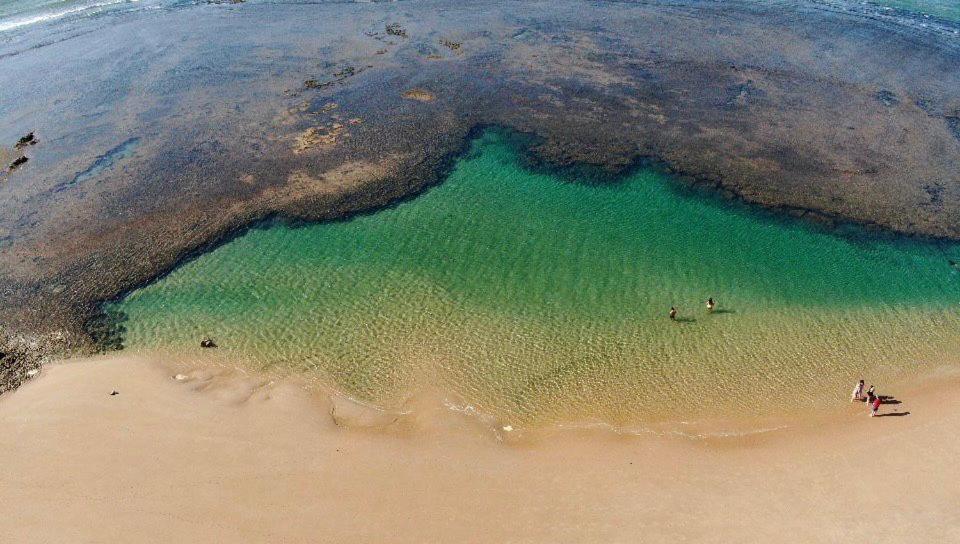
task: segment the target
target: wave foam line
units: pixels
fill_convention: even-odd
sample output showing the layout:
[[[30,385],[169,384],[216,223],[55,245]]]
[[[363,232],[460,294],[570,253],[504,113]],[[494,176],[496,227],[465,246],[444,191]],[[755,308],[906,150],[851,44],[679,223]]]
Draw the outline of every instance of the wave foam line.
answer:
[[[82,5],[59,11],[27,17],[5,22],[0,22],[0,32],[7,31],[26,26],[38,23],[58,19],[76,13],[92,9],[128,2],[134,2],[138,0],[114,0]]]

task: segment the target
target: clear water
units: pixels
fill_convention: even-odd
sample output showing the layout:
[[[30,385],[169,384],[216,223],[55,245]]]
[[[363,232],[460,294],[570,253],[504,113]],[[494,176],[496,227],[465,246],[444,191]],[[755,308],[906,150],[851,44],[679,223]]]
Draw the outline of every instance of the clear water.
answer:
[[[960,275],[947,259],[960,260],[960,248],[842,238],[795,223],[777,220],[706,198],[678,193],[675,183],[652,171],[641,171],[613,185],[583,184],[524,169],[507,137],[494,131],[477,140],[446,182],[412,201],[349,221],[299,227],[273,226],[253,231],[189,263],[112,306],[128,315],[126,348],[200,355],[199,338],[209,334],[220,346],[218,353],[260,368],[309,374],[363,399],[394,406],[413,390],[437,387],[490,414],[519,423],[596,419],[616,424],[760,413],[769,414],[841,402],[860,376],[882,385],[942,364],[956,364],[960,337]],[[721,304],[718,312],[707,314],[703,301],[712,296]],[[680,310],[679,323],[666,318],[672,304]]]

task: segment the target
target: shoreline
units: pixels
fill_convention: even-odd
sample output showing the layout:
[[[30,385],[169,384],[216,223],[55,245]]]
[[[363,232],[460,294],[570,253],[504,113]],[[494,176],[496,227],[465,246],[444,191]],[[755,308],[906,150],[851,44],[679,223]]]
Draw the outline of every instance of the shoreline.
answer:
[[[925,380],[896,392],[910,416],[869,418],[863,405],[832,413],[830,423],[811,421],[783,432],[722,439],[684,440],[629,436],[586,430],[563,432],[538,441],[496,441],[474,420],[424,407],[415,417],[378,428],[382,422],[344,428],[331,419],[331,404],[285,381],[265,386],[258,376],[176,381],[165,364],[137,357],[112,357],[48,366],[40,376],[0,399],[0,453],[6,462],[0,500],[11,506],[0,527],[14,542],[120,539],[131,543],[186,538],[201,542],[314,542],[319,540],[468,541],[548,542],[566,538],[588,541],[706,542],[782,537],[785,531],[802,542],[830,542],[860,532],[899,542],[947,541],[960,537],[958,440],[952,432],[960,421],[960,400],[951,393],[960,382],[956,375]]]

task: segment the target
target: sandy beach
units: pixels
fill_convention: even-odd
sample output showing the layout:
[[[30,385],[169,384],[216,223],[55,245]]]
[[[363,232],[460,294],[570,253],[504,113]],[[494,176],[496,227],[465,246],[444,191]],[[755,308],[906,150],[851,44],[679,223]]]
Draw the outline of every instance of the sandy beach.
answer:
[[[5,542],[450,542],[739,542],[788,539],[793,542],[835,542],[852,538],[904,542],[947,542],[960,540],[960,445],[954,433],[960,421],[957,375],[939,374],[890,394],[903,402],[884,406],[881,414],[907,414],[870,419],[863,404],[827,410],[815,419],[791,423],[785,430],[739,437],[706,439],[618,436],[610,432],[565,431],[533,440],[503,441],[473,418],[446,410],[428,399],[410,415],[395,420],[335,403],[292,382],[275,382],[233,372],[198,370],[175,377],[172,367],[145,358],[117,356],[46,366],[40,376],[0,399],[0,504],[5,505],[0,527]]]

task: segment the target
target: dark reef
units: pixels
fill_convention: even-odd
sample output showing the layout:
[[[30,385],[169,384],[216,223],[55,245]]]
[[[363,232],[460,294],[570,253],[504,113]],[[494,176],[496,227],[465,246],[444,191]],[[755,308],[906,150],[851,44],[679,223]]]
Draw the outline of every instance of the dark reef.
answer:
[[[172,270],[177,264],[270,217],[293,221],[333,220],[385,206],[437,184],[477,127],[500,126],[529,136],[529,161],[601,181],[647,160],[731,198],[820,221],[868,225],[894,233],[960,241],[960,40],[948,22],[919,22],[903,12],[882,12],[860,3],[810,1],[668,0],[632,3],[557,1],[546,11],[537,3],[414,1],[385,4],[247,4],[235,11],[195,4],[158,12],[117,15],[111,23],[91,19],[86,30],[60,34],[42,27],[18,41],[0,44],[0,137],[10,142],[34,127],[45,141],[31,156],[30,167],[7,177],[0,187],[0,325],[7,335],[64,332],[62,343],[77,350],[114,345],[123,316],[103,316],[99,305]],[[133,140],[136,152],[115,152]]]

